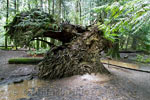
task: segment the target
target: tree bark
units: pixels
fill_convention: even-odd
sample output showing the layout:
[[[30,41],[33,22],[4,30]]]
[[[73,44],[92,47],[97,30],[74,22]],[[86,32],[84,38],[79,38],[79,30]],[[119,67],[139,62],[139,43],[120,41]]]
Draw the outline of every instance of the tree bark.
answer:
[[[53,0],[52,11],[53,16],[55,12],[55,0]]]
[[[62,13],[61,9],[62,10],[61,4],[62,6],[62,0],[59,0],[59,17],[61,18]]]
[[[17,8],[17,2],[18,1],[14,0],[14,7],[15,11],[14,14],[16,15],[18,11]],[[15,45],[16,51],[18,49],[17,45]]]
[[[137,46],[137,41],[136,37],[134,37],[132,43],[131,48],[134,50],[136,50]]]
[[[20,0],[17,0],[17,9],[16,7],[17,11],[19,11],[19,8]]]
[[[9,11],[9,0],[7,0],[7,4],[6,17],[6,26],[8,23]],[[5,36],[5,49],[7,49],[8,44],[7,41],[8,43],[8,38],[6,34]],[[7,29],[6,28],[6,30],[7,30]]]
[[[43,0],[40,0],[40,5],[42,11],[43,9]]]
[[[51,13],[50,4],[51,4],[50,0],[48,0],[48,9],[49,15]]]
[[[63,42],[64,43],[69,42],[74,38],[72,37],[79,36],[84,32],[87,31],[86,28],[80,26],[76,26],[71,24],[63,24],[61,25],[62,27],[62,31],[55,31],[57,32],[50,30],[48,31],[43,34],[44,37],[50,37],[54,39],[56,39]]]
[[[28,9],[30,10],[31,9],[30,0],[28,0]]]
[[[50,42],[48,42],[48,41],[44,39],[45,40],[41,39],[37,38],[38,39],[33,39],[30,41],[34,41],[35,40],[43,42],[49,45],[50,46],[54,46],[54,44]]]
[[[79,4],[80,14],[80,24],[82,20],[82,18],[81,20],[82,14],[82,9],[81,0],[79,0]]]
[[[47,37],[51,38],[56,39],[62,42],[62,46],[57,46],[51,47],[51,48],[47,53],[43,60],[40,64],[39,67],[39,77],[44,78],[54,79],[59,78],[68,77],[74,75],[80,75],[88,73],[109,73],[109,71],[104,67],[100,61],[100,52],[102,51],[109,46],[109,42],[105,39],[103,35],[104,33],[97,28],[99,27],[92,25],[94,26],[88,27],[88,28],[77,25],[73,25],[66,22],[61,23],[55,22],[56,21],[52,18],[49,19],[50,23],[48,24],[56,26],[58,28],[52,27],[45,27],[44,28],[43,23],[41,27],[37,27],[36,25],[28,25],[24,27],[20,30],[19,31],[20,27],[13,27],[15,24],[15,26],[19,24],[23,20],[17,19],[18,17],[15,17],[13,21],[9,26],[9,31],[8,33],[10,37],[15,40],[19,43],[20,41],[20,45],[25,43],[28,45],[31,40],[36,39],[41,39],[41,37]],[[19,18],[23,18],[27,16],[30,12],[26,13],[21,13],[20,17]],[[46,18],[48,14],[42,13],[42,15],[46,14],[45,15]],[[31,11],[32,12],[35,10]],[[18,37],[21,36],[20,38]]]
[[[39,1],[35,0],[35,7],[38,8],[38,2]]]
[[[17,11],[17,2],[18,1],[14,0],[14,5],[15,13],[14,11],[15,15]]]

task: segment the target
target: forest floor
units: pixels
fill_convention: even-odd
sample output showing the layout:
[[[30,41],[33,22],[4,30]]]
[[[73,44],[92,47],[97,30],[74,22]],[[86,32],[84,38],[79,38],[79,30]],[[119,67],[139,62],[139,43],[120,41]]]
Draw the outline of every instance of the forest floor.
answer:
[[[136,61],[137,59],[137,55],[141,55],[144,57],[140,60],[144,60],[144,58],[150,58],[150,55],[149,54],[137,53],[120,53],[121,57],[121,58],[125,58],[123,57],[128,56],[128,58],[127,59],[121,59],[121,61],[130,63],[137,64],[139,67],[139,69],[144,70],[150,71],[150,62],[146,63],[142,62],[144,63]]]
[[[113,74],[111,76],[103,75],[84,75],[82,76],[78,75],[71,77],[55,80],[46,81],[38,79],[36,76],[37,71],[35,69],[36,65],[24,65],[8,64],[8,59],[16,57],[21,57],[26,56],[26,52],[24,51],[4,51],[0,50],[0,100],[149,100],[150,96],[150,74],[148,73],[134,71],[112,67],[107,67],[107,65],[104,66]]]
[[[8,60],[11,58],[19,57],[23,57],[28,54],[25,53],[27,52],[21,51],[6,51],[0,50],[0,84],[5,84],[5,83],[9,84],[13,83],[17,82],[16,83],[25,79],[31,79],[33,78],[33,74],[36,74],[36,71],[34,69],[35,65],[31,65],[19,64],[8,64]]]

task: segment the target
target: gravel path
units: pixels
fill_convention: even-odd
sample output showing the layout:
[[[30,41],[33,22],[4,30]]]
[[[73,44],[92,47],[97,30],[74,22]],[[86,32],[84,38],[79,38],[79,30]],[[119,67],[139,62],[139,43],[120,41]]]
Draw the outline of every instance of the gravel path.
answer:
[[[44,82],[42,86],[38,87],[37,85],[33,88],[26,90],[27,95],[28,94],[29,98],[21,98],[17,100],[150,100],[150,74],[122,69],[111,67],[108,68],[107,65],[105,65],[112,74],[112,76],[100,75],[87,75],[79,76],[79,75],[71,77],[58,80],[45,81],[41,80],[43,82]],[[31,73],[32,72],[32,68],[36,67],[32,65],[8,65],[7,62],[8,59],[14,57],[21,57],[25,55],[26,55],[26,53],[22,51],[0,51],[0,77],[11,80],[11,76],[18,74],[18,75],[23,74]],[[24,69],[26,69],[25,73]]]

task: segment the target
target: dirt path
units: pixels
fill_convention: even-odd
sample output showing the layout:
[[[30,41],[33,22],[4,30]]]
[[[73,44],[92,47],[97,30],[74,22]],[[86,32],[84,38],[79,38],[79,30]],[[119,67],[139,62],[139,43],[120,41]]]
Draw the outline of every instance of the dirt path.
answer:
[[[137,72],[124,69],[115,68],[111,67],[108,68],[107,65],[105,65],[112,74],[112,76],[100,75],[87,75],[79,76],[79,75],[71,77],[58,80],[45,81],[37,79],[36,80],[32,80],[28,83],[29,82],[25,82],[18,84],[14,89],[18,88],[15,92],[21,92],[19,91],[26,92],[29,98],[25,98],[25,96],[20,96],[19,99],[14,98],[8,99],[9,97],[8,93],[6,94],[1,95],[0,98],[3,97],[7,97],[7,99],[1,99],[4,100],[150,100],[150,74],[146,73]],[[0,75],[1,79],[3,77],[5,81],[5,83],[10,83],[19,78],[22,79],[26,79],[30,78],[26,74],[30,75],[33,71],[33,68],[36,66],[30,65],[11,65],[7,64],[7,60],[10,58],[15,57],[21,57],[25,55],[26,55],[26,53],[22,51],[0,51]],[[29,85],[32,85],[32,88],[26,88],[26,90],[19,90],[19,88],[24,88],[27,86],[30,87]],[[7,91],[7,92],[12,91],[8,89],[9,86],[5,85],[3,86],[7,86]],[[0,81],[1,84],[4,84],[4,82]],[[0,89],[0,95],[1,93],[1,87]],[[23,77],[20,77],[21,74]]]
[[[135,94],[135,96],[139,98],[134,100],[150,100],[150,73],[147,73],[135,71],[128,70],[126,69],[116,68],[113,66],[108,68],[111,73],[115,76],[114,79],[116,79],[111,82],[117,86],[115,87],[119,87],[123,89],[123,90],[126,89],[128,91],[130,92],[128,93],[132,92],[134,96]],[[106,67],[108,66],[106,65],[105,65]]]
[[[45,85],[45,86],[38,88],[37,91],[35,91],[29,92],[30,96],[30,98],[32,98],[32,100],[150,100],[150,75],[145,73],[138,73],[133,71],[118,69],[109,67],[109,71],[114,75],[110,77],[99,75],[92,77],[87,75],[83,76],[76,76],[59,80],[51,81],[46,84]],[[26,100],[30,100],[31,99],[26,99]]]
[[[8,60],[11,58],[20,57],[22,57],[26,55],[26,52],[24,51],[6,51],[0,50],[0,84],[6,84],[4,83],[9,84],[14,82],[14,81],[18,82],[16,81],[20,81],[27,78],[30,78],[31,75],[34,71],[33,72],[35,65],[24,65],[18,64],[20,65],[14,64],[8,64]]]

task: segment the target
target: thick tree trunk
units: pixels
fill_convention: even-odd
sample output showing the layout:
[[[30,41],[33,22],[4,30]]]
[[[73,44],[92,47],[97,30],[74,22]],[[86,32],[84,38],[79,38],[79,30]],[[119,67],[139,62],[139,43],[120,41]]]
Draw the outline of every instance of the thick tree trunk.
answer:
[[[83,27],[79,26],[77,26],[69,24],[61,24],[62,28],[61,26],[62,30],[63,31],[55,31],[49,30],[44,33],[43,34],[44,37],[50,37],[54,39],[56,39],[63,42],[63,43],[70,42],[74,37],[82,35],[82,33],[87,31],[87,29]]]
[[[104,67],[100,61],[100,52],[104,50],[107,45],[108,41],[104,39],[102,35],[103,33],[98,31],[97,27],[95,27],[90,31],[84,32],[82,35],[75,38],[70,42],[61,46],[57,47],[53,47],[50,51],[49,50],[45,56],[44,60],[39,64],[39,77],[47,79],[53,79],[67,77],[75,75],[80,75],[88,73],[109,73],[107,69]]]

